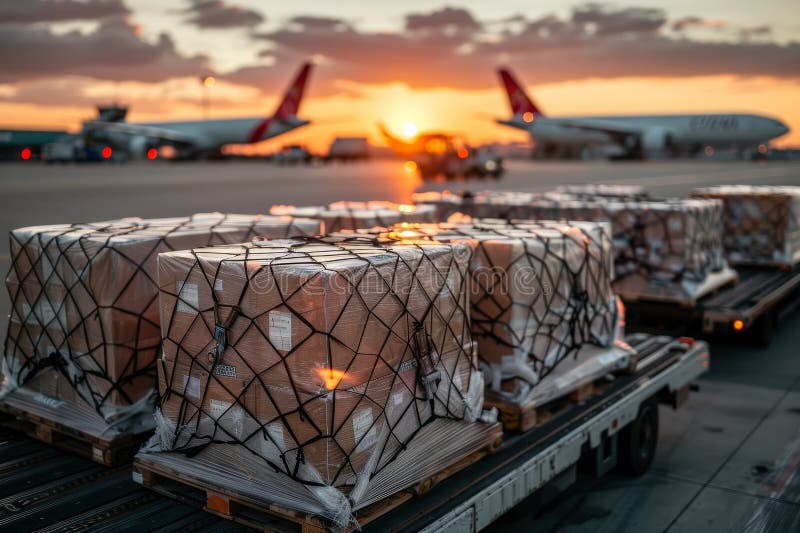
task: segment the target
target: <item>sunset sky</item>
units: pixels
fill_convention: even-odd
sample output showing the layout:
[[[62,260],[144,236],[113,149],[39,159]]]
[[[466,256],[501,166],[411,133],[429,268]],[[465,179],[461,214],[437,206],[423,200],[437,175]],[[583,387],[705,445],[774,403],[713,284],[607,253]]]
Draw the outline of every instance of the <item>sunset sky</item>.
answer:
[[[471,142],[526,140],[525,134],[493,124],[491,118],[508,116],[507,105],[494,71],[500,65],[512,67],[545,112],[552,115],[735,111],[764,113],[783,119],[793,130],[776,144],[800,146],[800,2],[794,0],[743,1],[739,0],[633,0],[628,3],[563,3],[511,0],[452,3],[410,0],[400,3],[295,0],[287,3],[251,0],[0,0],[0,127],[79,128],[80,121],[93,117],[93,104],[117,101],[130,105],[129,121],[203,118],[201,75],[214,75],[219,81],[210,91],[211,118],[270,115],[280,94],[301,62],[312,57],[317,64],[300,112],[315,124],[255,148],[270,151],[285,143],[301,142],[321,151],[335,135],[365,135],[380,144],[376,123],[382,120],[399,133],[408,121],[420,128],[460,132]]]

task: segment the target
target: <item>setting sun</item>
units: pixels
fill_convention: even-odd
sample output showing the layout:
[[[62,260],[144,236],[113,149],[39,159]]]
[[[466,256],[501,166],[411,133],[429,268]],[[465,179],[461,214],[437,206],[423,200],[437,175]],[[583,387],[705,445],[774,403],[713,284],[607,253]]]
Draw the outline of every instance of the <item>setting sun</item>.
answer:
[[[418,132],[418,129],[416,125],[410,122],[406,122],[402,128],[402,134],[407,138],[412,138],[416,136]]]

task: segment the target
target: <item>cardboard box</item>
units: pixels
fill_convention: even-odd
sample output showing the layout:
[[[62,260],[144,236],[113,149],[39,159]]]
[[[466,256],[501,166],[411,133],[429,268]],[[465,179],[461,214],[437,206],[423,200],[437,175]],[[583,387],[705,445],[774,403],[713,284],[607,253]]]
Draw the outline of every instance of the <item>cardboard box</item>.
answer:
[[[156,260],[159,252],[240,241],[255,237],[280,238],[290,235],[319,234],[321,230],[319,221],[284,217],[205,213],[182,218],[142,220],[128,219],[88,224],[41,226],[14,230],[11,235],[12,268],[7,278],[7,286],[12,299],[12,321],[22,326],[10,333],[6,344],[15,346],[13,357],[41,361],[56,353],[66,368],[63,373],[81,386],[81,396],[110,420],[150,393],[155,385],[155,360],[160,344],[160,331]],[[49,344],[27,345],[17,339],[37,333],[38,329],[48,332]],[[43,372],[42,366],[21,365],[25,372]],[[30,375],[13,376],[16,382],[28,382]]]
[[[470,268],[470,308],[473,337],[477,343],[480,362],[490,390],[506,393],[509,398],[521,401],[541,379],[553,372],[558,373],[564,360],[577,354],[583,346],[610,347],[619,339],[617,300],[611,285],[613,274],[613,253],[609,223],[535,221],[513,224],[496,220],[475,220],[470,224],[398,225],[386,237],[410,240],[424,238],[445,242],[458,242],[470,245],[474,250]]]
[[[800,187],[782,186],[721,186],[695,189],[692,193],[692,197],[697,198],[717,199],[723,202],[724,210],[724,232],[723,239],[727,260],[733,264],[757,264],[783,266],[792,266],[800,262]]]
[[[176,434],[168,449],[179,450],[212,440],[236,442],[230,453],[256,454],[295,479],[341,487],[352,485],[380,461],[399,452],[431,414],[431,405],[417,381],[421,360],[429,360],[414,347],[414,324],[422,323],[426,340],[434,351],[429,363],[439,371],[440,381],[435,386],[435,415],[455,419],[474,417],[482,404],[482,384],[477,376],[466,312],[466,275],[470,252],[466,246],[435,243],[381,247],[365,240],[327,239],[276,241],[166,253],[159,256],[160,305],[164,352],[159,370],[163,414]]]
[[[401,222],[421,223],[438,221],[436,210],[433,206],[426,206],[399,204],[383,201],[354,202],[350,201],[333,202],[327,206],[316,206],[300,207],[288,205],[274,205],[269,212],[274,215],[285,215],[309,217],[321,220],[324,224],[325,232],[332,233],[344,230],[353,230],[366,229],[378,227],[385,228]]]

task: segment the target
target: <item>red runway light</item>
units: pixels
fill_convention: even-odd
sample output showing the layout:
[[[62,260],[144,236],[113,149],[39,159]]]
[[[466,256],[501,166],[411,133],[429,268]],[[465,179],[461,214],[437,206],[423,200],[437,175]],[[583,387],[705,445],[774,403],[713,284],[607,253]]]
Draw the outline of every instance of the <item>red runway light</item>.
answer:
[[[469,153],[467,149],[465,148],[460,148],[457,153],[458,157],[462,159],[464,159],[468,157]]]
[[[101,154],[104,159],[109,159],[112,155],[113,152],[111,147],[107,146],[102,149]]]
[[[21,159],[26,161],[30,159],[32,155],[31,149],[26,147],[26,148],[22,149],[20,153],[20,155]]]
[[[146,155],[147,159],[152,160],[156,159],[158,155],[158,152],[156,148],[150,148],[149,150],[148,148]]]

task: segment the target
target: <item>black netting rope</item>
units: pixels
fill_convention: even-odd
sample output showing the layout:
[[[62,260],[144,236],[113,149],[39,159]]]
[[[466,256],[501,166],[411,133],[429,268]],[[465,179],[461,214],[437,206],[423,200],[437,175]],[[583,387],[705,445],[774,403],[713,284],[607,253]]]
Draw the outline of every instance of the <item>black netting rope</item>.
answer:
[[[155,358],[161,342],[154,337],[151,343],[142,338],[143,329],[158,333],[160,326],[157,317],[148,317],[144,313],[155,304],[158,295],[157,282],[145,266],[154,266],[156,253],[173,250],[170,239],[178,233],[200,227],[207,233],[205,245],[225,244],[225,228],[233,229],[247,240],[254,235],[261,217],[250,217],[247,224],[239,216],[233,221],[225,215],[200,218],[192,217],[169,223],[143,220],[125,220],[107,223],[82,223],[47,227],[42,231],[33,231],[22,239],[15,231],[10,234],[11,251],[18,250],[13,255],[7,285],[12,305],[11,321],[20,323],[20,328],[9,327],[6,335],[4,357],[18,384],[25,385],[45,370],[54,369],[66,378],[73,387],[87,386],[91,397],[82,396],[101,416],[112,395],[118,395],[124,405],[131,405],[139,399],[130,396],[127,386],[142,378],[155,380]],[[119,342],[106,336],[112,325],[104,322],[105,312],[130,317],[135,323],[135,330],[130,332],[132,342]],[[138,311],[122,308],[122,301],[135,281],[149,287],[151,296],[138,295]],[[118,290],[109,303],[101,303],[95,292],[93,281],[105,275]],[[144,255],[131,256],[113,242],[126,237],[143,240],[136,244],[150,246]],[[115,368],[112,376],[108,371],[111,353],[115,349],[131,350],[123,368]],[[117,271],[97,264],[108,253],[115,255],[115,267],[125,266],[127,278],[121,282],[115,278]],[[284,238],[301,232],[292,219],[285,216],[281,222],[285,227]],[[91,377],[102,382],[105,392],[93,387]],[[74,324],[66,320],[68,308],[76,314]],[[51,349],[42,354],[43,341]],[[61,297],[51,295],[63,289]],[[26,293],[26,289],[33,291],[33,297]],[[72,363],[68,369],[65,357]],[[50,272],[45,274],[45,261]],[[44,316],[40,309],[48,310]]]
[[[167,383],[161,402],[162,406],[175,397],[181,398],[172,451],[195,454],[212,443],[240,446],[265,460],[273,469],[307,485],[336,484],[340,477],[358,470],[351,460],[352,454],[380,420],[387,426],[389,435],[383,442],[377,467],[370,475],[375,475],[401,452],[422,427],[439,417],[462,419],[465,413],[453,404],[452,398],[463,406],[465,399],[449,374],[442,376],[434,366],[442,360],[442,341],[430,335],[434,329],[445,329],[444,336],[469,340],[468,322],[465,310],[466,270],[449,250],[447,264],[438,268],[424,246],[414,246],[420,252],[409,258],[390,247],[375,251],[375,238],[354,237],[346,239],[301,239],[285,251],[254,267],[262,249],[256,246],[242,248],[239,253],[219,261],[209,276],[203,250],[193,250],[194,263],[186,273],[184,284],[199,268],[209,288],[213,288],[223,266],[229,268],[238,265],[247,281],[242,287],[234,321],[221,318],[221,307],[213,290],[213,305],[199,309],[183,336],[175,340],[176,356],[190,361],[190,368],[199,364],[207,377],[197,411],[190,414],[189,409],[196,406],[188,398],[186,386],[177,381],[177,369],[170,373],[165,363],[162,367]],[[389,370],[389,390],[404,389],[412,399],[393,425],[385,414],[387,405],[370,396],[369,388],[365,387],[338,427],[320,427],[306,411],[308,405],[324,397],[331,402],[331,411],[336,412],[336,389],[322,391],[303,400],[287,360],[303,351],[304,344],[316,334],[324,334],[328,347],[328,368],[333,368],[330,346],[346,347],[349,343],[335,334],[336,327],[350,305],[358,305],[389,332],[374,355],[375,361],[366,378],[365,384],[374,382],[376,369],[378,364]],[[292,298],[303,291],[320,276],[332,274],[346,282],[346,298],[335,317],[326,317],[326,327],[320,331],[292,306]],[[313,267],[316,271],[290,292],[280,294],[280,303],[252,317],[242,310],[241,301],[255,278],[266,271],[271,279],[277,279],[286,259],[294,266]],[[215,335],[204,315],[215,316],[215,329],[219,328],[221,320],[227,320],[224,353],[235,354],[254,377],[239,393],[227,387],[215,372],[220,335]],[[309,330],[305,337],[282,355],[258,320],[277,308],[286,309]],[[304,448],[322,440],[335,447],[345,459],[326,484],[312,480],[300,473],[300,464],[305,461]],[[234,399],[228,409],[239,409],[257,424],[249,434],[236,435],[218,422],[225,414],[215,417],[204,407],[212,380]],[[375,404],[380,413],[349,450],[345,448],[338,437],[344,425],[364,402]],[[255,354],[240,351],[239,341],[253,330],[257,332],[261,341],[281,357],[278,361],[258,372],[248,359]],[[215,356],[211,365],[203,362],[203,353],[191,353],[182,348],[186,337],[196,324],[205,329]],[[284,407],[271,393],[268,375],[277,366],[282,366],[295,397],[295,406]],[[253,385],[261,388],[277,415],[271,418],[258,417],[243,398]],[[362,294],[361,283],[376,272],[381,282],[382,297],[371,307]],[[398,364],[384,358],[381,352],[391,336],[400,337],[406,348]],[[279,421],[297,446],[284,448],[273,439],[266,426]],[[280,464],[264,456],[251,442],[257,434],[280,450]],[[392,322],[387,322],[373,310],[387,298],[402,311]],[[464,365],[473,369],[467,347],[460,345],[452,370],[444,366],[445,373],[456,372]],[[334,269],[337,263],[359,261],[360,274],[352,280]],[[345,375],[359,364],[359,356],[366,329],[362,329],[349,363],[341,370]],[[304,439],[296,433],[290,417],[295,414],[312,429],[313,437]],[[417,427],[410,435],[400,435],[394,430],[410,413]],[[415,363],[417,375],[413,388],[400,377],[400,371],[410,363]],[[424,298],[424,312],[419,316],[411,317],[409,300],[412,296]],[[434,274],[431,292],[423,289],[420,278],[423,267]],[[315,244],[336,245],[330,253],[297,250]],[[403,293],[395,278],[402,270],[409,274],[411,283]],[[457,313],[463,314],[461,331],[454,330],[451,318]],[[446,316],[437,304],[442,299],[455,304]],[[166,328],[169,339],[176,318],[174,311]],[[381,256],[380,269],[369,260],[370,255]],[[442,381],[448,384],[447,390],[430,393]],[[212,423],[209,430],[202,430],[200,422]],[[392,266],[386,267],[386,257],[391,257]],[[180,299],[179,290],[172,297]]]

